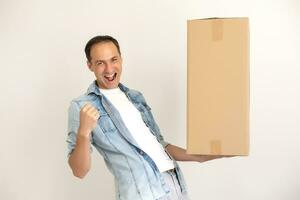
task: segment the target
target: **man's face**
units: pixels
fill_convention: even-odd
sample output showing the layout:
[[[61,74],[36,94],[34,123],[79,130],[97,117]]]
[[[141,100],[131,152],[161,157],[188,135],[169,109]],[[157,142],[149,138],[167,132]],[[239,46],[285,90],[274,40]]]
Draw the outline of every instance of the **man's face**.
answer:
[[[98,86],[103,89],[110,89],[118,87],[122,70],[122,60],[121,56],[118,51],[116,46],[111,42],[102,42],[93,45],[90,52],[91,57],[91,61],[87,61],[88,68],[89,66],[90,71],[94,72],[94,73],[96,77]]]

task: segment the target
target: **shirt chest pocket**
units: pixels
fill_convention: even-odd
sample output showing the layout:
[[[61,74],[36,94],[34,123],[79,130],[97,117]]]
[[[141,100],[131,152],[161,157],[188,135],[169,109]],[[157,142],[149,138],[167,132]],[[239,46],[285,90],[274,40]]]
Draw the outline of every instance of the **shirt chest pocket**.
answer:
[[[98,124],[103,132],[104,133],[115,132],[116,130],[116,128],[113,122],[109,116],[106,112],[104,114],[103,111],[100,115],[100,118],[98,120]]]
[[[151,113],[151,108],[149,106],[142,104],[138,104],[137,107],[138,109],[141,113],[142,118],[145,124],[149,127],[153,128],[153,122],[152,124],[153,117]]]

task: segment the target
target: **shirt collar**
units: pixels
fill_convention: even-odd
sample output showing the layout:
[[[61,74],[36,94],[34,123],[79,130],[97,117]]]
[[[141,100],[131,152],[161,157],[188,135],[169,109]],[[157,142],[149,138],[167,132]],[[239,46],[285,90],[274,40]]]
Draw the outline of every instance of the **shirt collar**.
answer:
[[[88,88],[87,93],[88,95],[92,93],[93,93],[99,96],[100,96],[104,95],[101,93],[101,89],[99,89],[99,86],[98,88],[97,83],[95,79],[90,85]],[[121,83],[120,82],[118,86],[121,90],[122,91],[127,94],[129,90],[129,88],[128,88]]]

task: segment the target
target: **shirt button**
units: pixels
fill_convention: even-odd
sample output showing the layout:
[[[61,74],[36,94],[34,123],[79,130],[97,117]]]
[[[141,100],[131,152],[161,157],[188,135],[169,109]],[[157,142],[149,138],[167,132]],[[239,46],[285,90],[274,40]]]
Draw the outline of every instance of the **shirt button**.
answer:
[[[143,151],[140,151],[140,154],[143,155],[144,154]]]

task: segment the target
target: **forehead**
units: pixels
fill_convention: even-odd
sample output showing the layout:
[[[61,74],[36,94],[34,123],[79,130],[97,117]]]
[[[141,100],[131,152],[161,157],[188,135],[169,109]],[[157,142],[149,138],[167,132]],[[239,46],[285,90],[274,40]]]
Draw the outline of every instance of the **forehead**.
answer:
[[[119,53],[117,48],[114,43],[110,42],[103,42],[94,44],[91,49],[90,53],[92,60],[95,59],[99,60],[97,59],[104,60],[109,59],[116,56],[119,56]]]

